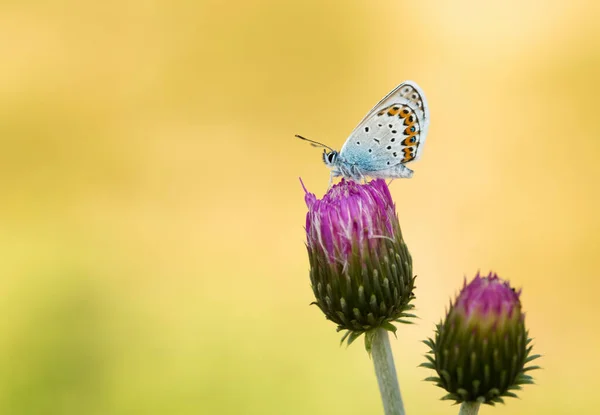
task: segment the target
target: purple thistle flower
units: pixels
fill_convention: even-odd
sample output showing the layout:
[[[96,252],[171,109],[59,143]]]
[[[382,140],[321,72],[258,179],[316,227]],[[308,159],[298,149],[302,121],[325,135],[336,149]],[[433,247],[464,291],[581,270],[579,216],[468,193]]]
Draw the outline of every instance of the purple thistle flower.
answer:
[[[474,330],[480,330],[485,331],[491,329],[501,329],[507,322],[517,318],[524,318],[524,314],[521,314],[520,291],[515,290],[510,287],[509,283],[498,278],[497,274],[490,273],[487,277],[481,277],[479,272],[474,279],[467,285],[465,280],[462,291],[457,298],[453,310],[453,315],[449,318],[461,318]]]
[[[338,325],[338,330],[348,330],[342,341],[348,338],[349,344],[363,333],[379,327],[395,332],[392,321],[405,322],[402,317],[413,317],[405,312],[413,307],[409,303],[413,298],[414,281],[411,257],[403,240],[394,204],[385,180],[374,180],[366,184],[343,180],[331,188],[320,201],[315,195],[306,191],[305,199],[308,209],[306,220],[306,230],[312,288],[316,298],[315,304],[322,310],[327,318]]]
[[[525,368],[525,364],[541,356],[530,354],[532,348],[525,325],[525,316],[521,309],[520,292],[510,287],[509,283],[500,279],[495,273],[482,278],[479,274],[468,284],[464,283],[463,288],[448,312],[445,320],[437,325],[435,340],[431,339],[424,341],[430,348],[430,355],[426,355],[429,361],[421,365],[436,370],[438,376],[427,378],[446,390],[448,394],[443,399],[449,399],[458,402],[477,402],[491,404],[502,401],[504,396],[517,397],[513,391],[521,389],[522,384],[534,383],[532,377],[524,373],[539,367],[533,366]]]

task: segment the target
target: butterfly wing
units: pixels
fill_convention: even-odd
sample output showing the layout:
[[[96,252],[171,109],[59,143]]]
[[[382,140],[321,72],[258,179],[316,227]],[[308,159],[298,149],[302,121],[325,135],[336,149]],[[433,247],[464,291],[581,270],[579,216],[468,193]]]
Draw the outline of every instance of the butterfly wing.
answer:
[[[414,82],[406,81],[398,86],[378,103],[359,124],[352,133],[340,151],[340,156],[347,162],[355,165],[364,172],[383,170],[400,163],[406,163],[418,159],[422,152],[429,124],[429,109],[422,90]]]

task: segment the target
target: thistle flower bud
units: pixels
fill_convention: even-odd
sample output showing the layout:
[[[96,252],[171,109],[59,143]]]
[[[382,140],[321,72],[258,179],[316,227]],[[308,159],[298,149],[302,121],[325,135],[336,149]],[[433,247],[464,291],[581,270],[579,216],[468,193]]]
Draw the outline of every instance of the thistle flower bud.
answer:
[[[365,340],[368,351],[375,328],[381,327],[394,333],[396,329],[392,322],[409,322],[403,319],[414,316],[405,312],[414,307],[408,303],[413,299],[414,278],[412,274],[412,260],[402,236],[394,204],[385,180],[375,180],[365,184],[343,180],[331,188],[321,201],[306,190],[305,200],[308,207],[306,222],[307,247],[309,256],[311,285],[316,299],[314,303],[320,308],[327,318],[338,325],[338,331],[348,330],[342,340],[351,343],[363,333],[367,333]]]
[[[515,291],[507,282],[503,281],[494,273],[482,278],[478,273],[474,280],[464,286],[453,305],[451,305],[445,320],[437,325],[435,338],[424,341],[430,348],[430,354],[426,355],[429,361],[420,365],[437,371],[438,376],[425,379],[434,382],[449,393],[441,399],[449,399],[458,402],[479,402],[493,405],[497,402],[503,402],[502,396],[517,397],[513,390],[521,390],[521,385],[533,383],[533,378],[524,372],[539,368],[537,366],[523,367],[529,362],[541,356],[530,354],[532,348],[524,322],[524,314],[521,309],[520,291]]]

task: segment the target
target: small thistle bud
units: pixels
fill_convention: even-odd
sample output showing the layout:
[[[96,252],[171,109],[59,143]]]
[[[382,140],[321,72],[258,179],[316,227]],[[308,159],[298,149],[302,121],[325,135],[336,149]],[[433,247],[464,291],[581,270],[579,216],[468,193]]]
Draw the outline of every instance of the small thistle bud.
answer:
[[[424,341],[430,348],[430,354],[426,355],[429,361],[420,365],[437,371],[438,376],[425,379],[434,382],[449,393],[441,399],[454,400],[458,403],[465,402],[478,402],[493,405],[497,402],[503,402],[503,397],[517,397],[513,391],[521,389],[521,385],[533,383],[533,378],[524,372],[539,368],[537,366],[523,367],[529,362],[541,356],[530,354],[532,348],[524,322],[524,314],[521,309],[520,291],[515,291],[507,282],[503,281],[494,273],[482,278],[478,273],[474,280],[464,286],[448,313],[445,320],[437,325],[435,338]]]
[[[411,257],[402,236],[394,204],[385,180],[375,180],[365,184],[343,180],[331,188],[321,201],[306,190],[305,200],[308,207],[306,222],[307,248],[309,256],[311,285],[316,299],[314,303],[320,308],[327,318],[338,325],[338,331],[347,330],[342,342],[347,339],[349,345],[363,333],[367,333],[365,340],[368,351],[374,330],[380,327],[394,333],[396,329],[392,322],[408,323],[404,318],[415,316],[405,312],[414,307],[408,303],[413,299],[414,280]]]

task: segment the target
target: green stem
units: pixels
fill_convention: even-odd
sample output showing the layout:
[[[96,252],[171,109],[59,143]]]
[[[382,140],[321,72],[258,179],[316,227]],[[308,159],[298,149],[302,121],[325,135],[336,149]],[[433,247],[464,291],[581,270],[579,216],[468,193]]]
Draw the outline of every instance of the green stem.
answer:
[[[405,415],[402,398],[400,392],[387,330],[380,328],[376,331],[373,339],[371,351],[376,374],[383,403],[385,415]]]
[[[463,402],[461,405],[459,412],[459,415],[477,415],[480,406],[480,402]]]

